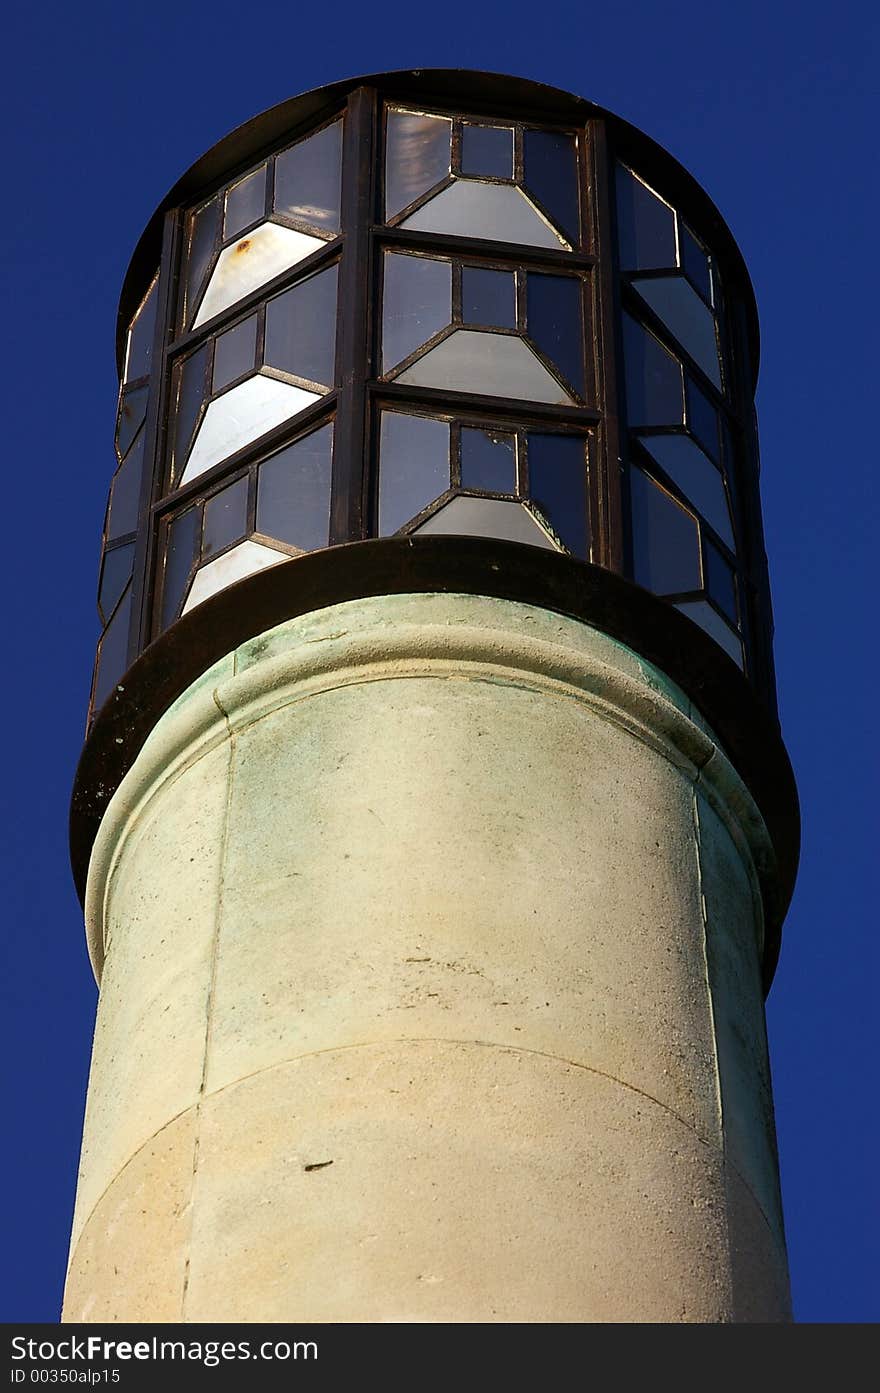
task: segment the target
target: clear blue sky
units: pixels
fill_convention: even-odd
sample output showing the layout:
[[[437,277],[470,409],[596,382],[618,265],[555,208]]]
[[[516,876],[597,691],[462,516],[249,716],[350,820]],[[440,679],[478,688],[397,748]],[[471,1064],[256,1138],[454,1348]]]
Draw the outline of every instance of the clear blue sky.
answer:
[[[876,743],[866,737],[876,703],[876,544],[876,442],[877,314],[876,84],[880,58],[876,6],[849,1],[745,0],[719,5],[683,0],[524,5],[521,0],[330,6],[153,1],[145,4],[36,2],[11,8],[4,21],[4,216],[2,220],[5,542],[7,643],[2,696],[5,706],[2,1031],[9,1082],[3,1162],[10,1231],[0,1320],[58,1319],[96,997],[65,848],[68,796],[82,737],[97,621],[94,600],[100,529],[113,458],[115,310],[127,259],[156,203],[187,165],[234,126],[293,93],[351,74],[402,67],[459,66],[509,71],[573,90],[629,118],[671,150],[707,188],[738,238],[756,287],[763,343],[759,398],[765,519],[777,624],[776,656],[784,732],[799,781],[805,823],[802,868],[768,1012],[795,1310],[801,1321],[877,1320],[877,1119]]]

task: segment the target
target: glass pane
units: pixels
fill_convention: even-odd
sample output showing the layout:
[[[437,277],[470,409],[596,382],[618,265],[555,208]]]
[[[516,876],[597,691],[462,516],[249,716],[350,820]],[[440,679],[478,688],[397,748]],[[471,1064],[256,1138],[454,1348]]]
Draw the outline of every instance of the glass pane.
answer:
[[[266,311],[264,364],[329,388],[335,382],[335,360],[337,269],[336,265],[302,282],[283,294],[269,301]]]
[[[252,574],[290,559],[288,555],[251,540],[245,540],[235,547],[202,566],[196,573],[183,607],[183,614],[222,590]]]
[[[300,221],[309,226],[335,233],[340,229],[340,199],[343,122],[339,120],[276,157],[274,207],[276,212]]]
[[[237,236],[243,229],[263,219],[265,214],[266,166],[262,166],[231,187],[226,194],[226,204],[224,224],[224,240]]]
[[[571,277],[531,273],[527,277],[527,333],[536,345],[559,370],[564,379],[582,396],[584,391],[583,329],[581,295],[581,282]]]
[[[679,228],[681,262],[683,269],[707,303],[712,304],[711,278],[708,256],[686,225],[680,221]]]
[[[512,433],[461,427],[461,486],[466,489],[478,489],[490,492],[515,494],[517,481],[516,474],[516,440]]]
[[[736,548],[724,484],[718,469],[689,436],[676,434],[650,437],[640,437],[641,443],[732,550]]]
[[[472,330],[457,330],[402,372],[396,380],[402,383],[433,387],[450,391],[477,393],[501,397],[515,397],[558,404],[572,404],[572,399],[521,338]]]
[[[331,423],[274,456],[260,466],[258,477],[256,528],[258,532],[306,551],[327,546],[329,539],[330,499],[333,429]]]
[[[177,409],[175,427],[174,460],[175,464],[174,475],[178,482],[187,458],[201,407],[206,395],[207,344],[203,346],[180,364],[177,374]]]
[[[722,386],[713,314],[686,279],[678,275],[633,281],[639,293],[720,391]]]
[[[402,222],[401,226],[410,229],[478,238],[484,238],[559,249],[566,245],[516,186],[504,184],[492,184],[459,179],[440,192]]]
[[[215,393],[236,379],[253,370],[255,366],[255,354],[257,323],[257,316],[253,315],[226,332],[218,336],[215,342],[212,386]]]
[[[107,542],[137,530],[143,465],[144,435],[143,430],[125,460],[117,469],[111,488],[107,527]]]
[[[206,501],[204,508],[203,526],[202,557],[206,558],[224,549],[247,533],[248,476],[239,479]]]
[[[106,624],[131,576],[133,564],[135,543],[131,542],[107,551],[104,556],[99,587],[98,609],[102,622]]]
[[[449,175],[452,122],[447,118],[388,110],[387,118],[385,187],[385,217],[391,218]]]
[[[705,601],[678,602],[675,607],[702,627],[728,654],[741,669],[744,667],[742,644],[738,636],[734,634],[718,613]]]
[[[707,539],[705,544],[706,588],[710,596],[733,623],[737,625],[736,582],[734,572],[726,560],[714,545]]]
[[[716,462],[719,460],[719,429],[718,414],[714,406],[690,378],[687,378],[687,413],[689,429]]]
[[[379,536],[392,534],[448,489],[450,484],[449,445],[449,426],[447,422],[430,418],[385,411],[381,421],[379,480]]]
[[[210,402],[199,429],[180,482],[188,482],[278,425],[288,420],[318,399],[320,395],[259,374],[246,380]]]
[[[464,323],[516,328],[516,286],[514,273],[470,266],[462,266],[462,316]]]
[[[702,589],[697,522],[655,483],[638,469],[630,469],[632,516],[634,576],[637,583],[659,595],[680,593]]]
[[[224,248],[220,254],[195,320],[196,328],[283,272],[294,266],[325,245],[323,240],[274,223],[264,223],[237,242]]]
[[[192,322],[215,251],[215,247],[219,244],[221,201],[219,194],[191,216],[189,249],[186,271],[184,323],[189,326]]]
[[[527,438],[527,455],[530,497],[565,546],[574,555],[586,560],[589,552],[589,542],[587,518],[587,464],[584,438],[575,436],[530,433]]]
[[[618,242],[621,269],[625,271],[673,268],[677,265],[676,256],[675,218],[674,211],[620,164],[617,169]]]
[[[162,596],[162,628],[166,628],[177,617],[197,552],[199,534],[200,512],[199,508],[190,508],[170,523],[168,530]]]
[[[533,195],[562,231],[574,247],[579,241],[578,185],[576,148],[573,137],[555,132],[528,130],[524,134],[524,184],[527,192]]]
[[[94,709],[98,710],[109,697],[119,679],[126,669],[131,607],[131,588],[116,611],[100,642],[93,701]]]
[[[120,404],[116,435],[117,454],[121,460],[125,456],[145,418],[149,389],[148,385],[142,387],[123,391]]]
[[[630,427],[653,425],[674,425],[683,423],[683,390],[681,365],[658,341],[628,315],[623,315],[627,415]]]
[[[452,298],[451,262],[386,252],[384,259],[383,326],[383,370],[387,371],[410,354],[434,334],[450,323]]]
[[[441,534],[492,537],[557,550],[553,541],[527,509],[518,502],[475,497],[457,496],[415,530],[417,534]]]
[[[133,321],[129,332],[126,367],[124,377],[126,382],[146,376],[150,373],[152,353],[156,322],[158,275],[154,280],[142,304]]]
[[[509,128],[488,127],[464,123],[462,127],[461,160],[461,171],[463,175],[497,177],[509,179],[513,178],[513,130]]]

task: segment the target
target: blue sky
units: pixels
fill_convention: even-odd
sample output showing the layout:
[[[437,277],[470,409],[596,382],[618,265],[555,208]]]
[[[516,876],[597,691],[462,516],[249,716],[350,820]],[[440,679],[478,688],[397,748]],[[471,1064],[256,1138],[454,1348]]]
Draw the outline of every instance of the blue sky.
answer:
[[[8,1259],[0,1319],[55,1321],[60,1304],[96,998],[65,847],[68,797],[81,742],[97,623],[94,599],[101,522],[113,460],[115,312],[126,263],[154,206],[189,163],[239,122],[299,91],[359,72],[434,66],[487,68],[527,76],[577,92],[625,116],[671,150],[706,187],[735,233],[753,277],[763,331],[759,403],[766,533],[776,614],[776,654],[783,729],[799,782],[804,824],[802,867],[768,1013],[795,1311],[801,1321],[865,1321],[878,1319],[876,1167],[876,757],[867,730],[876,700],[876,622],[873,611],[876,445],[868,429],[876,370],[876,160],[873,146],[880,25],[869,4],[742,0],[723,6],[676,0],[599,5],[472,0],[468,4],[311,7],[155,0],[144,6],[55,3],[17,7],[3,22],[8,55],[0,94],[6,137],[1,269],[7,306],[4,333],[7,661],[5,666],[4,903],[1,1030],[9,1077],[4,1158]]]

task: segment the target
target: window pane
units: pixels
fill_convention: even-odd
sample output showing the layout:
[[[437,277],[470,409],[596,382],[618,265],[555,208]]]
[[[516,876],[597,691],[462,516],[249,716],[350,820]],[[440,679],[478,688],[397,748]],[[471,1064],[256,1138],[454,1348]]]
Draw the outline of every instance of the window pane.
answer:
[[[630,469],[632,517],[634,577],[637,583],[659,595],[681,593],[702,589],[697,522],[655,483],[638,469]]]
[[[714,316],[686,279],[678,275],[633,281],[639,293],[720,391],[722,385],[716,338]]]
[[[223,550],[247,533],[248,479],[246,475],[207,500],[204,507],[202,553],[204,559]]]
[[[510,179],[513,175],[513,129],[489,127],[464,123],[462,127],[461,170],[463,175],[490,176]]]
[[[528,193],[533,194],[544,210],[551,217],[574,247],[579,243],[579,224],[577,158],[574,138],[568,135],[549,131],[526,130],[524,134],[524,184]]]
[[[135,543],[131,542],[108,551],[104,554],[99,588],[98,609],[102,621],[105,625],[110,617],[131,576],[133,564]]]
[[[221,202],[218,194],[191,216],[189,249],[186,271],[184,324],[191,325],[200,297],[215,251],[215,246],[219,243]]]
[[[258,477],[256,528],[257,532],[307,551],[329,545],[329,531],[333,426],[329,424],[268,459],[260,467]]]
[[[196,328],[324,246],[322,239],[273,223],[263,223],[239,241],[224,248],[220,255],[195,319]]]
[[[438,233],[497,240],[559,249],[565,245],[517,187],[506,184],[490,184],[458,178],[453,184],[442,190],[401,223],[404,228]]]
[[[162,596],[162,628],[166,628],[177,617],[196,556],[201,511],[197,508],[190,508],[171,522],[168,528]]]
[[[527,509],[518,502],[475,497],[457,496],[415,530],[417,534],[437,534],[491,537],[557,550],[553,541]]]
[[[148,385],[138,388],[124,391],[121,398],[117,425],[116,440],[117,453],[120,459],[125,456],[145,418],[149,389]]]
[[[733,551],[735,546],[734,537],[724,484],[718,469],[690,437],[680,434],[639,438],[640,442]]]
[[[461,446],[461,486],[466,489],[478,489],[490,492],[515,494],[516,490],[516,447],[515,436],[511,433],[462,427],[460,436]]]
[[[340,196],[343,122],[339,120],[277,156],[275,164],[275,184],[274,207],[276,212],[300,221],[309,226],[335,233],[340,229]]]
[[[255,353],[257,322],[256,314],[251,316],[215,339],[213,378],[213,391],[217,392],[234,380],[253,370],[255,365]]]
[[[155,332],[158,291],[158,275],[154,280],[142,304],[133,321],[129,332],[126,367],[124,377],[126,383],[150,374],[153,343]]]
[[[264,358],[265,364],[329,388],[335,382],[335,348],[336,324],[337,269],[335,265],[269,301],[266,311],[265,348]]]
[[[516,286],[514,273],[470,266],[462,266],[462,315],[464,323],[516,328]]]
[[[527,277],[527,333],[537,346],[559,370],[564,379],[582,396],[584,391],[583,326],[580,282],[572,277],[556,276],[530,272]]]
[[[406,357],[451,321],[451,262],[386,252],[384,259],[383,338],[383,370],[387,371]]]
[[[220,591],[257,572],[289,559],[286,554],[251,540],[246,540],[200,567],[194,578],[183,607],[183,615]]]
[[[131,609],[131,589],[129,588],[101,639],[94,691],[93,704],[96,711],[103,705],[126,669]]]
[[[188,482],[280,424],[290,419],[319,398],[319,394],[259,374],[245,380],[208,404],[180,482]]]
[[[738,636],[734,634],[715,609],[705,601],[678,602],[675,607],[694,621],[721,646],[741,669],[744,667],[742,644]]]
[[[391,218],[449,175],[452,124],[449,119],[388,110],[387,118],[385,186],[385,217]]]
[[[710,596],[736,626],[737,621],[736,584],[734,572],[724,557],[710,541],[705,541],[706,588]]]
[[[137,530],[143,465],[144,435],[142,430],[134,446],[116,472],[111,487],[107,526],[107,540],[111,541]]]
[[[621,269],[625,271],[672,268],[676,266],[675,216],[672,209],[622,166],[617,166],[617,181],[618,238]]]
[[[715,408],[705,395],[690,378],[687,378],[687,412],[689,429],[715,461],[719,461],[719,429],[718,414]]]
[[[680,221],[679,232],[682,267],[707,303],[712,303],[710,270],[708,256],[685,224]]]
[[[587,520],[587,466],[584,439],[576,436],[529,433],[527,454],[530,497],[568,550],[574,555],[584,559],[588,557],[589,543]]]
[[[178,483],[187,458],[201,407],[207,393],[206,388],[207,345],[203,345],[180,365],[177,371],[177,407],[175,429],[174,461],[175,465],[174,474]]]
[[[677,360],[660,344],[658,340],[628,315],[623,315],[627,417],[630,426],[674,425],[683,423],[682,369]]]
[[[384,536],[395,532],[450,487],[449,447],[449,425],[445,421],[387,411],[382,413],[380,448],[379,489],[379,534]]]
[[[262,165],[259,169],[250,174],[229,189],[226,194],[226,205],[224,225],[224,239],[228,239],[237,235],[245,228],[263,219],[265,212],[266,166]]]
[[[571,405],[573,400],[520,337],[469,330],[456,330],[400,374],[396,381],[448,390]]]

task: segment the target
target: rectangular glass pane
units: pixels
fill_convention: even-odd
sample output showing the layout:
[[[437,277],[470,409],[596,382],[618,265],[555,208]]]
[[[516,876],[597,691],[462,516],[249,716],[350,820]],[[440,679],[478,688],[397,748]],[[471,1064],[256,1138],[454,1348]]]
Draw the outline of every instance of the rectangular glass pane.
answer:
[[[574,137],[563,133],[527,129],[524,134],[524,186],[527,193],[533,196],[574,247],[579,243],[579,207],[577,157]]]
[[[379,481],[379,534],[385,536],[394,533],[450,487],[449,426],[447,422],[430,418],[385,411],[381,418]]]
[[[143,464],[144,443],[145,437],[142,430],[133,447],[116,472],[111,487],[107,526],[107,540],[112,541],[136,530],[138,521]]]
[[[340,200],[343,122],[339,120],[278,155],[275,162],[275,182],[274,205],[275,211],[311,227],[333,233],[340,229]]]
[[[462,427],[460,438],[461,460],[461,488],[483,490],[495,493],[515,494],[517,482],[516,473],[516,440],[514,434],[508,432]]]
[[[707,303],[712,304],[712,298],[709,259],[706,253],[685,224],[680,221],[679,231],[682,268]]]
[[[187,326],[192,324],[204,286],[220,237],[221,198],[219,194],[190,216],[189,241],[185,275],[185,310],[184,321]]]
[[[390,219],[450,174],[452,122],[448,118],[398,111],[389,108],[387,115],[385,181],[385,217]]]
[[[558,276],[529,272],[527,276],[527,332],[529,337],[557,369],[563,378],[581,397],[584,392],[583,312],[580,281],[570,276]]]
[[[207,500],[204,507],[202,553],[203,559],[222,551],[247,533],[248,476],[244,476]]]
[[[98,607],[100,618],[106,625],[132,573],[135,543],[131,542],[107,551],[104,555],[99,588]]]
[[[200,508],[190,508],[171,522],[168,527],[162,594],[162,625],[163,629],[175,620],[179,612],[193,565],[196,559],[199,536]]]
[[[118,457],[122,459],[126,454],[145,419],[149,390],[149,385],[143,387],[124,390],[121,397],[116,435],[116,445]]]
[[[516,328],[516,286],[514,273],[472,266],[462,266],[462,318],[464,323],[502,327]]]
[[[262,166],[232,186],[226,193],[226,200],[224,226],[224,239],[227,240],[236,236],[247,227],[263,219],[265,212],[266,177],[266,165]]]
[[[153,343],[155,333],[158,296],[158,275],[154,280],[139,310],[133,320],[129,332],[124,379],[127,383],[150,374]]]
[[[717,463],[720,453],[718,411],[690,377],[687,377],[687,416],[689,429],[698,441]]]
[[[260,467],[258,476],[256,532],[306,551],[328,546],[329,532],[333,425],[328,424],[265,461]]]
[[[265,345],[264,364],[330,389],[335,381],[336,312],[337,296],[337,269],[334,265],[269,301],[266,310]]]
[[[630,469],[634,577],[637,583],[659,595],[699,591],[702,587],[697,522],[652,480],[638,469]]]
[[[206,375],[208,347],[206,343],[181,363],[176,370],[177,403],[174,436],[174,481],[179,482],[192,442],[193,434],[206,393]]]
[[[705,543],[706,587],[710,596],[735,625],[738,621],[736,597],[736,584],[735,575],[730,565],[713,544],[707,539]]]
[[[557,434],[529,433],[527,440],[527,456],[530,498],[570,553],[585,560],[589,554],[587,504],[587,466],[585,442],[582,437]]]
[[[383,370],[387,371],[405,358],[438,331],[450,323],[452,311],[451,262],[386,252],[384,259],[383,322]]]
[[[254,315],[217,337],[215,341],[212,386],[215,393],[233,381],[254,369],[257,322],[257,317]]]
[[[675,224],[675,215],[672,209],[638,179],[622,166],[617,166],[618,245],[621,271],[675,268],[677,264]]]
[[[628,315],[623,314],[623,327],[627,415],[630,427],[683,424],[683,386],[682,369],[677,359],[660,344],[658,340]]]
[[[462,127],[461,160],[462,175],[498,177],[508,179],[513,177],[513,129],[507,128],[489,127],[464,123]]]

